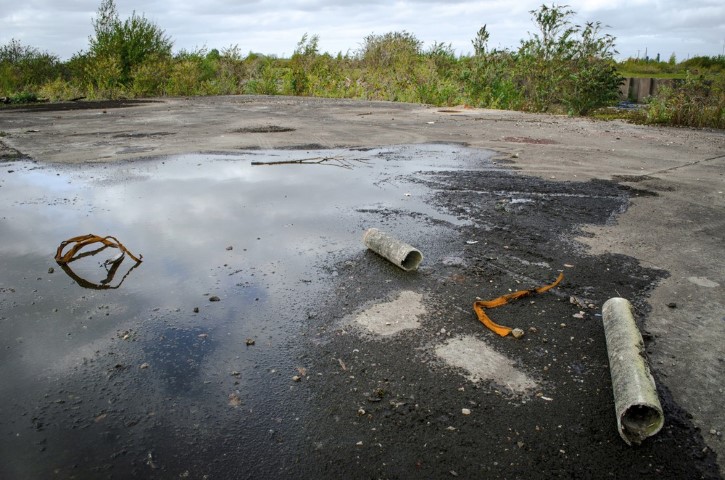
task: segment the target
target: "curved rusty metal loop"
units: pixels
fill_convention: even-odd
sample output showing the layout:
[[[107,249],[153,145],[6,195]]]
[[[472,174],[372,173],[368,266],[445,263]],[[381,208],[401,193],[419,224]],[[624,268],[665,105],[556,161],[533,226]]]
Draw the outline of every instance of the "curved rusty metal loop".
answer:
[[[119,288],[131,272],[142,263],[142,254],[137,257],[114,237],[110,236],[102,237],[91,234],[71,238],[61,243],[56,252],[55,260],[65,273],[75,281],[81,287],[98,290]],[[106,278],[97,283],[82,278],[73,271],[68,264],[82,258],[95,255],[108,248],[118,248],[121,253],[115,258],[106,261],[102,264],[107,273]],[[127,255],[136,262],[129,269],[115,286],[110,284]],[[79,253],[82,248],[99,242],[102,246],[90,251]],[[62,252],[70,244],[74,244],[66,253]]]
[[[94,234],[87,234],[62,241],[56,252],[55,261],[60,264],[65,264],[89,255],[94,255],[106,248],[117,248],[124,253],[127,254],[138,263],[142,262],[143,255],[136,257],[119,241],[115,237],[111,236],[101,237]],[[100,243],[104,245],[98,249],[90,252],[86,252],[77,256],[75,255],[84,247],[96,243]],[[64,255],[63,251],[67,246],[74,243],[74,245]]]
[[[473,306],[475,312],[479,320],[488,328],[492,331],[501,336],[506,336],[513,330],[509,327],[500,325],[492,321],[485,312],[484,308],[495,308],[506,304],[519,298],[533,294],[543,293],[557,286],[562,281],[565,276],[561,272],[553,283],[536,288],[527,290],[522,290],[501,296],[495,299],[487,301],[476,301]]]

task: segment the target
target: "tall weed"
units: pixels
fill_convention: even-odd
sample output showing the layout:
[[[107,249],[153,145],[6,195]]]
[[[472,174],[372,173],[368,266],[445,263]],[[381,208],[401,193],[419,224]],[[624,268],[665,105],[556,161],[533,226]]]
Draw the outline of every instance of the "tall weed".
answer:
[[[650,97],[646,112],[646,119],[647,123],[670,125],[700,127],[725,128],[725,81],[721,78],[715,81],[708,81],[702,76],[688,74],[684,81],[675,83],[671,86],[664,86],[659,89],[655,96]]]

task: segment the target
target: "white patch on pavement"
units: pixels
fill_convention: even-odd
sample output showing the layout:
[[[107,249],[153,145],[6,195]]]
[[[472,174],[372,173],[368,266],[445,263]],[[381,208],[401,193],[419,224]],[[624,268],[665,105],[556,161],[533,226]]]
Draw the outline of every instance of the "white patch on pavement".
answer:
[[[376,304],[357,314],[355,318],[356,322],[373,333],[385,336],[393,335],[403,330],[410,329],[416,329],[420,327],[418,317],[426,313],[426,309],[422,302],[424,295],[411,291],[403,291],[392,301]]]
[[[474,382],[489,380],[516,393],[525,393],[537,386],[535,381],[515,367],[513,361],[507,357],[497,352],[486,343],[473,336],[465,336],[452,339],[445,343],[436,347],[435,351],[438,357],[450,365],[464,369],[468,372],[467,378]]]
[[[688,281],[699,286],[710,288],[715,288],[720,286],[720,284],[704,277],[688,277]]]

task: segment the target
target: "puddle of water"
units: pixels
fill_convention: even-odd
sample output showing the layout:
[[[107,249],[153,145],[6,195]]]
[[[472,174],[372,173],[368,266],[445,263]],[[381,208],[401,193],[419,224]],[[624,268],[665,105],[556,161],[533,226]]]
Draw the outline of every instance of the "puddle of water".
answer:
[[[416,219],[422,215],[443,224],[461,224],[457,218],[435,210],[423,183],[409,181],[418,171],[491,169],[490,153],[448,145],[421,145],[362,150],[288,151],[252,151],[234,155],[187,155],[158,160],[108,165],[48,166],[17,162],[0,165],[0,325],[4,333],[0,353],[0,407],[8,416],[0,448],[17,454],[16,475],[46,473],[43,465],[32,467],[29,455],[21,452],[42,440],[57,464],[74,463],[77,459],[54,442],[72,442],[93,450],[93,437],[74,437],[69,426],[77,418],[51,403],[71,392],[96,392],[80,406],[81,420],[98,430],[125,420],[113,416],[107,404],[123,403],[123,411],[154,411],[154,426],[166,421],[180,429],[199,420],[185,415],[163,415],[170,396],[177,403],[204,404],[210,424],[224,417],[230,406],[256,412],[247,422],[248,436],[281,428],[276,418],[300,414],[284,407],[297,362],[287,344],[314,306],[315,296],[324,294],[328,279],[336,275],[325,261],[362,251],[361,233],[380,222],[403,238],[418,239],[433,236],[436,229]],[[54,263],[53,256],[61,240],[88,233],[114,236],[136,255],[143,255],[143,263],[131,271],[127,258],[110,284],[119,288],[102,290],[83,288]],[[115,253],[112,249],[70,264],[76,275],[97,284],[109,275],[104,262]],[[344,164],[252,166],[252,161],[302,160],[327,157],[345,158]],[[42,416],[55,416],[55,434],[36,427]],[[423,252],[434,261],[436,252]],[[116,387],[105,388],[110,378]]]

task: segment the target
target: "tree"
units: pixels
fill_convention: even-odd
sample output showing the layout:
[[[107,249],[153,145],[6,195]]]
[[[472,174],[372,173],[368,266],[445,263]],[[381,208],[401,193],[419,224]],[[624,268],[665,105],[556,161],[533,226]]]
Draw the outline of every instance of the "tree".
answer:
[[[90,50],[90,57],[97,59],[114,59],[120,69],[119,84],[128,85],[132,79],[131,75],[135,67],[142,65],[148,58],[157,61],[161,58],[167,58],[171,56],[172,41],[159,26],[134,11],[130,17],[123,21],[119,17],[114,0],[102,0],[97,12],[97,16],[93,21],[95,35],[89,38]]]
[[[618,98],[618,87],[622,80],[614,66],[615,36],[603,34],[601,22],[587,22],[583,27],[572,24],[571,17],[576,13],[565,6],[543,5],[538,9],[530,12],[539,32],[522,42],[518,52],[519,66],[523,77],[530,108],[536,111],[545,111],[558,104],[564,105],[570,114],[584,115],[591,110],[608,104]]]

